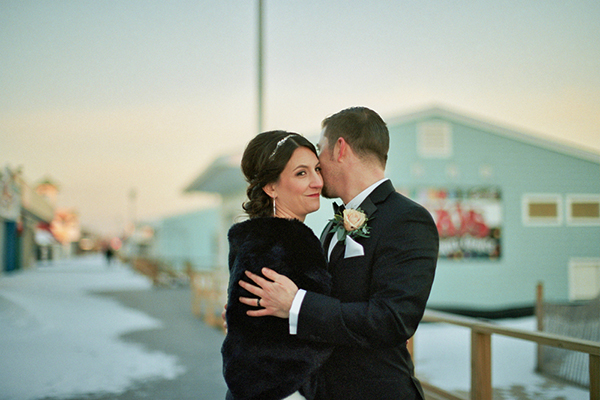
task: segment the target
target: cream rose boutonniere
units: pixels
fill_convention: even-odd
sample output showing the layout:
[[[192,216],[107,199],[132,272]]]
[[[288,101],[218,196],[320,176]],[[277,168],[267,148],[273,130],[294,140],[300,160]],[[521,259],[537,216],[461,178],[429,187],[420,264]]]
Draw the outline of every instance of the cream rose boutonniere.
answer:
[[[346,209],[341,213],[335,214],[333,220],[332,218],[333,225],[330,232],[335,232],[337,235],[338,241],[345,242],[346,237],[349,236],[352,238],[361,237],[369,237],[370,227],[367,225],[368,219],[365,213],[359,208],[355,209]]]

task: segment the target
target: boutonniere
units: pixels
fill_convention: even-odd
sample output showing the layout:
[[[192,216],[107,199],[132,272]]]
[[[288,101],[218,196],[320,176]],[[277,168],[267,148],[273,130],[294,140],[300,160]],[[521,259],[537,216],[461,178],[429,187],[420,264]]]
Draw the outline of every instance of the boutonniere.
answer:
[[[355,209],[344,209],[342,213],[335,214],[333,219],[331,219],[333,225],[330,232],[336,232],[338,241],[346,243],[345,242],[347,235],[351,238],[362,237],[369,237],[370,227],[367,225],[368,219],[365,213],[359,208]]]

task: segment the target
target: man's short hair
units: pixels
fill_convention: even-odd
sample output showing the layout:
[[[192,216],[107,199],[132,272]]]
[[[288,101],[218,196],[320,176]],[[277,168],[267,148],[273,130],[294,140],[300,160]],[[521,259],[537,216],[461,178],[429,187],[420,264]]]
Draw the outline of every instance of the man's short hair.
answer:
[[[343,110],[326,118],[322,122],[322,128],[326,128],[324,135],[333,146],[339,137],[343,137],[357,155],[364,158],[375,157],[384,168],[387,161],[389,146],[389,133],[386,124],[380,116],[374,111],[365,107],[351,107]]]

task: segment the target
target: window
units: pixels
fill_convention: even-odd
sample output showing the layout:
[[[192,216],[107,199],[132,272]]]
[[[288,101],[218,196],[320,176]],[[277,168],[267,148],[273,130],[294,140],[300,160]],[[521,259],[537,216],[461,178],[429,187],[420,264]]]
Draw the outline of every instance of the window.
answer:
[[[560,195],[554,194],[530,194],[528,195],[524,195],[522,205],[522,216],[524,225],[531,226],[559,226],[562,222],[562,204]]]
[[[449,158],[452,154],[452,144],[451,135],[452,131],[451,126],[449,123],[441,121],[432,121],[428,122],[423,122],[417,125],[417,149],[419,156],[426,158]]]
[[[568,195],[566,200],[567,206],[567,223],[570,225],[600,225],[600,195],[587,195],[581,194],[579,195]]]
[[[569,261],[569,296],[570,300],[587,300],[595,298],[600,292],[600,258],[576,258]]]

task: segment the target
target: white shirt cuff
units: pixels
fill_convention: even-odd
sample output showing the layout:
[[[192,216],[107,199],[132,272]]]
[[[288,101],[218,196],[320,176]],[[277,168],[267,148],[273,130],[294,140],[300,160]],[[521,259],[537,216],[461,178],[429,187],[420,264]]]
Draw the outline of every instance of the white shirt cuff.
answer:
[[[301,306],[307,290],[299,289],[295,296],[289,312],[289,333],[296,336],[297,332],[298,319]]]

